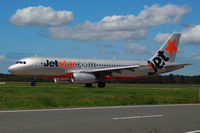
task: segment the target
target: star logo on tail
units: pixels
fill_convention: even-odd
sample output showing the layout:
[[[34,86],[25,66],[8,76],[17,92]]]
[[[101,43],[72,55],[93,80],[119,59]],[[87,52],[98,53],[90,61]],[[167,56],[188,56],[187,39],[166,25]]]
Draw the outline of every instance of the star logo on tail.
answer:
[[[176,46],[175,47],[176,41],[176,39],[172,40],[174,41],[168,40],[168,45],[164,50],[170,51],[169,52],[169,57],[171,58],[173,51],[177,51],[178,50]]]

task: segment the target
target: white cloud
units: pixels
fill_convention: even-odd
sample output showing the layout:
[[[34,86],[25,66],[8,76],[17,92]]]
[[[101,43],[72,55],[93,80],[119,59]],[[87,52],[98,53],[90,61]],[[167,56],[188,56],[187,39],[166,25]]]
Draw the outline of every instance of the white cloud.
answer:
[[[100,54],[106,55],[104,54],[117,54],[113,51],[102,50],[101,49]]]
[[[141,29],[133,31],[125,31],[115,30],[117,31],[112,30],[94,29],[89,29],[93,27],[94,26],[84,25],[86,24],[81,24],[71,28],[71,27],[66,26],[64,27],[55,27],[49,28],[48,35],[54,38],[67,38],[80,41],[90,41],[109,40],[114,40],[112,41],[121,40],[126,40],[130,41],[147,38],[146,31],[147,30]],[[89,21],[88,23],[90,23]]]
[[[196,24],[194,23],[183,23],[180,25],[184,28],[191,28],[196,26]]]
[[[200,44],[200,25],[196,25],[196,26],[191,28],[187,28],[182,31],[181,43],[188,44]]]
[[[106,48],[112,48],[113,46],[113,45],[101,43],[102,44],[98,44],[95,46],[99,47]]]
[[[0,61],[5,61],[7,59],[5,55],[0,55]]]
[[[196,26],[185,28],[182,30],[181,35],[180,43],[185,44],[200,44],[200,25],[196,25]],[[158,33],[155,38],[155,42],[158,43],[163,43],[168,37],[166,36],[170,34],[167,33]]]
[[[158,33],[154,39],[155,42],[160,44],[161,43],[162,43],[168,38],[170,34],[168,33]]]
[[[130,53],[137,54],[146,53],[147,51],[146,52],[147,47],[144,45],[133,43],[129,44],[128,43],[125,47],[126,51]]]
[[[200,54],[194,53],[190,53],[190,56],[195,60],[200,60]]]
[[[14,15],[10,17],[9,21],[14,24],[16,25],[23,26],[49,26],[47,25],[56,26],[61,25],[68,24],[73,21],[73,13],[70,11],[56,11],[54,10],[49,6],[50,7],[38,6],[36,7],[29,7],[21,9],[18,9]]]
[[[178,22],[184,14],[189,12],[190,8],[189,7],[185,5],[183,6],[179,6],[171,4],[165,5],[166,6],[161,6],[156,4],[149,7],[145,5],[144,10],[143,10],[136,16],[132,14],[124,16],[122,15],[116,16],[118,15],[104,17],[100,22],[92,23],[94,22],[87,21],[85,22],[72,27],[67,26],[59,27],[55,27],[49,28],[48,34],[53,38],[67,38],[75,40],[84,41],[110,40],[122,40],[131,41],[143,39],[147,38],[147,29],[153,26],[158,25]]]
[[[12,60],[7,58],[5,55],[0,55],[0,62],[12,62]]]

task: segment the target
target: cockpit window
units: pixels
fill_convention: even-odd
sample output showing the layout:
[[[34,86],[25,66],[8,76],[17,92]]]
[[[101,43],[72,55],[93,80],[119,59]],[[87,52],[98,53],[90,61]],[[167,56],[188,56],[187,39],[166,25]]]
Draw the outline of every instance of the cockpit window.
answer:
[[[22,61],[17,61],[16,64],[22,64]]]
[[[16,64],[26,64],[26,61],[17,61]]]

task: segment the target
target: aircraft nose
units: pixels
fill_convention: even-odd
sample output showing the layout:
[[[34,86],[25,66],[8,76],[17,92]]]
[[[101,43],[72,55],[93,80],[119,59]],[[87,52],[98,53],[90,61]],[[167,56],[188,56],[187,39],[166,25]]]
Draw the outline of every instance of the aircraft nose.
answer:
[[[9,66],[8,68],[8,72],[12,73],[13,69],[13,66]]]
[[[17,67],[15,65],[11,65],[8,69],[8,73],[9,71],[12,75],[13,74],[17,71]]]

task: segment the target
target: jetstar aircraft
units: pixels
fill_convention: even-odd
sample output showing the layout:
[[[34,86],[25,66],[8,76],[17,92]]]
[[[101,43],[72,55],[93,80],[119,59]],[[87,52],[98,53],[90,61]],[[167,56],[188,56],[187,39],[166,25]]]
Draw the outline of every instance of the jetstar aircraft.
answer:
[[[185,66],[191,64],[182,64],[174,63],[179,42],[181,33],[172,33],[162,46],[155,54],[154,56],[147,61],[122,60],[112,59],[97,59],[75,58],[39,57],[31,57],[18,60],[15,64],[10,66],[8,69],[9,72],[15,75],[27,75],[35,77],[47,77],[54,78],[55,83],[83,83],[87,87],[91,87],[94,82],[98,83],[98,87],[105,87],[105,79],[137,79],[160,74],[168,72],[182,68]],[[36,81],[34,80],[30,85],[35,86]]]

